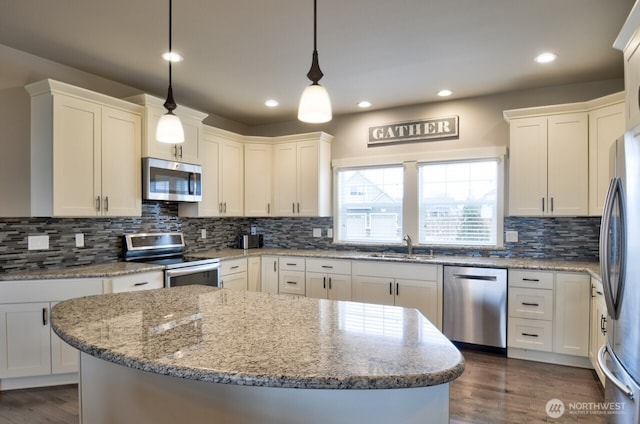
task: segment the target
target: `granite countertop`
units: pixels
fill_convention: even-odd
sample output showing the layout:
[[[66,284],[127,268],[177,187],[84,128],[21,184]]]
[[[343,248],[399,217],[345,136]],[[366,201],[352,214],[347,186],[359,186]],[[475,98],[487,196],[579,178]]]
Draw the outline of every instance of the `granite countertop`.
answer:
[[[0,274],[0,281],[59,279],[80,278],[105,278],[144,272],[159,271],[163,271],[165,266],[131,262],[114,262],[99,264],[74,266],[60,269],[42,270],[27,271],[21,272]]]
[[[63,340],[85,353],[110,362],[155,373],[208,382],[241,385],[317,389],[387,389],[420,387],[444,384],[457,378],[464,371],[464,358],[454,345],[415,309],[337,301],[196,286],[185,286],[173,288],[75,298],[58,304],[52,309],[51,323],[54,330]]]
[[[239,249],[224,249],[190,254],[190,256],[202,258],[211,258],[228,259],[244,257],[268,255],[283,256],[314,257],[332,259],[363,260],[382,261],[404,263],[435,264],[458,266],[465,266],[524,269],[575,272],[585,272],[599,279],[600,275],[599,262],[572,261],[525,258],[500,258],[461,256],[429,256],[420,254],[409,256],[405,254],[391,253],[325,250],[259,248],[245,250]]]

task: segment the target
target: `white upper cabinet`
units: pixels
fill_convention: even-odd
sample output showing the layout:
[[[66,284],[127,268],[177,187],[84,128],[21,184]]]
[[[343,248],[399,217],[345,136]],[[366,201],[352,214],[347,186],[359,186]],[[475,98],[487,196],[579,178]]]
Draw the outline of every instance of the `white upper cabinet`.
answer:
[[[44,80],[26,87],[31,95],[31,216],[83,217],[110,216],[141,216],[141,162],[142,108],[133,104],[52,80]]]
[[[228,216],[243,216],[244,210],[244,158],[242,137],[233,133],[208,126],[204,126],[202,139],[200,144],[202,172],[202,201],[191,203],[180,203],[178,213],[182,216],[205,217]]]
[[[601,216],[610,177],[610,171],[609,150],[615,140],[623,135],[625,128],[624,105],[624,97],[622,92],[608,97],[612,103],[589,112],[589,215]]]
[[[624,59],[625,99],[625,130],[630,129],[640,124],[640,30],[640,7],[633,7],[613,45],[614,48],[623,51]]]
[[[505,111],[504,116],[510,125],[509,170],[509,216],[583,216],[600,214],[609,176],[608,151],[610,144],[624,132],[620,126],[620,104],[623,94],[618,93],[585,102]]]
[[[244,210],[245,216],[260,217],[272,216],[272,207],[273,201],[272,197],[273,177],[273,145],[264,143],[245,143],[244,148]]]
[[[179,105],[174,112],[181,120],[183,127],[185,138],[184,143],[176,144],[161,143],[156,140],[155,135],[157,124],[162,115],[167,112],[163,105],[165,100],[161,99],[145,94],[141,94],[126,99],[130,101],[144,106],[144,123],[142,153],[142,157],[151,157],[195,164],[201,164],[201,160],[199,152],[199,143],[202,136],[203,125],[202,122],[208,115],[204,113]]]
[[[333,137],[325,133],[311,133],[288,137],[279,137],[274,146],[274,205],[273,216],[331,216],[331,148],[330,144]]]

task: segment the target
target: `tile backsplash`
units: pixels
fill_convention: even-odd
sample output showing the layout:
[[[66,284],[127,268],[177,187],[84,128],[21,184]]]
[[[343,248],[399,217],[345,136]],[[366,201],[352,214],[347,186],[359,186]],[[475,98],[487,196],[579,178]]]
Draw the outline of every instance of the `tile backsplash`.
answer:
[[[195,252],[234,247],[236,236],[241,233],[248,233],[253,226],[264,235],[265,247],[308,249],[365,250],[404,250],[400,247],[384,249],[361,246],[334,245],[326,235],[328,229],[333,228],[333,218],[188,218],[178,217],[177,203],[153,202],[144,202],[142,217],[108,218],[0,218],[0,273],[15,272],[47,268],[55,268],[118,261],[122,253],[122,235],[128,233],[180,231],[184,233],[188,251]],[[439,255],[458,255],[504,257],[527,257],[531,258],[598,261],[598,239],[600,223],[599,217],[572,218],[525,218],[507,217],[504,222],[505,231],[517,231],[519,236],[518,243],[505,243],[504,249],[495,250],[473,249],[433,249]],[[27,250],[27,236],[49,235],[50,250]],[[84,233],[85,247],[75,248],[75,233]],[[312,228],[320,228],[322,237],[313,237]],[[202,228],[206,229],[207,239],[200,238]],[[423,248],[416,248],[416,253],[426,252]]]

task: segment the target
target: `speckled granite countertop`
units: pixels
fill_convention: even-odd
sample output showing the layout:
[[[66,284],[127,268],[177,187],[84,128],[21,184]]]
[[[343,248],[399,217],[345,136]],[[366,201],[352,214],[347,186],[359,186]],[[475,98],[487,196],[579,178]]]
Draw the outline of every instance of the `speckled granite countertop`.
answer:
[[[278,249],[262,248],[245,250],[239,249],[231,249],[215,250],[189,255],[195,257],[229,259],[234,258],[265,255],[311,257],[338,259],[383,261],[407,263],[436,264],[459,266],[506,268],[576,272],[586,272],[599,279],[600,275],[599,262],[589,262],[558,260],[550,260],[526,258],[497,258],[462,256],[437,256],[431,257],[419,254],[409,257],[405,254],[361,252],[353,251],[317,250],[291,249]]]
[[[63,339],[83,352],[107,361],[155,373],[208,382],[243,385],[316,389],[386,389],[430,386],[446,383],[458,377],[464,371],[464,358],[454,345],[415,309],[239,291],[198,286],[186,286],[174,288],[86,297],[69,300],[56,305],[52,311],[52,328]]]
[[[26,271],[27,272],[8,273],[0,274],[0,281],[33,280],[58,279],[81,278],[100,278],[113,277],[143,272],[160,271],[164,270],[164,266],[140,263],[128,262],[115,262],[109,263],[90,265],[82,265],[58,269]]]
[[[266,255],[310,257],[337,259],[384,261],[400,263],[414,263],[506,268],[578,272],[586,272],[600,280],[599,264],[595,262],[587,262],[556,260],[548,260],[525,258],[496,258],[461,256],[438,256],[430,257],[423,255],[416,255],[409,257],[403,254],[350,251],[262,248],[245,250],[239,249],[225,249],[189,254],[188,256],[199,258],[212,258],[229,259],[245,257]],[[79,266],[52,270],[37,270],[24,272],[0,274],[0,281],[7,280],[34,280],[76,278],[109,277],[147,271],[163,270],[162,266],[138,263],[116,262],[96,265]]]

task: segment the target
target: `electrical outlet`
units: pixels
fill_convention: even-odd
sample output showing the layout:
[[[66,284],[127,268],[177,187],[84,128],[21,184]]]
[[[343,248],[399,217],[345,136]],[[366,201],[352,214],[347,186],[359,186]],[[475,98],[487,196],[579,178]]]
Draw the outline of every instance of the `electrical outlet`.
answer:
[[[79,248],[81,248],[85,246],[84,235],[83,233],[76,233],[75,236],[75,246]]]
[[[327,231],[327,237],[329,238],[333,238],[333,230],[332,228],[328,228]]]
[[[28,250],[49,250],[49,235],[42,235],[40,236],[28,236]]]
[[[207,237],[207,230],[205,229],[201,229],[201,237],[202,239],[206,239]]]
[[[512,243],[518,242],[518,232],[516,231],[506,231],[505,234],[505,241],[508,242],[514,242]]]
[[[257,234],[257,230],[256,226],[251,226],[250,229],[250,233],[251,235],[255,235]]]
[[[313,237],[320,237],[322,236],[322,232],[321,228],[314,228],[313,231]]]

